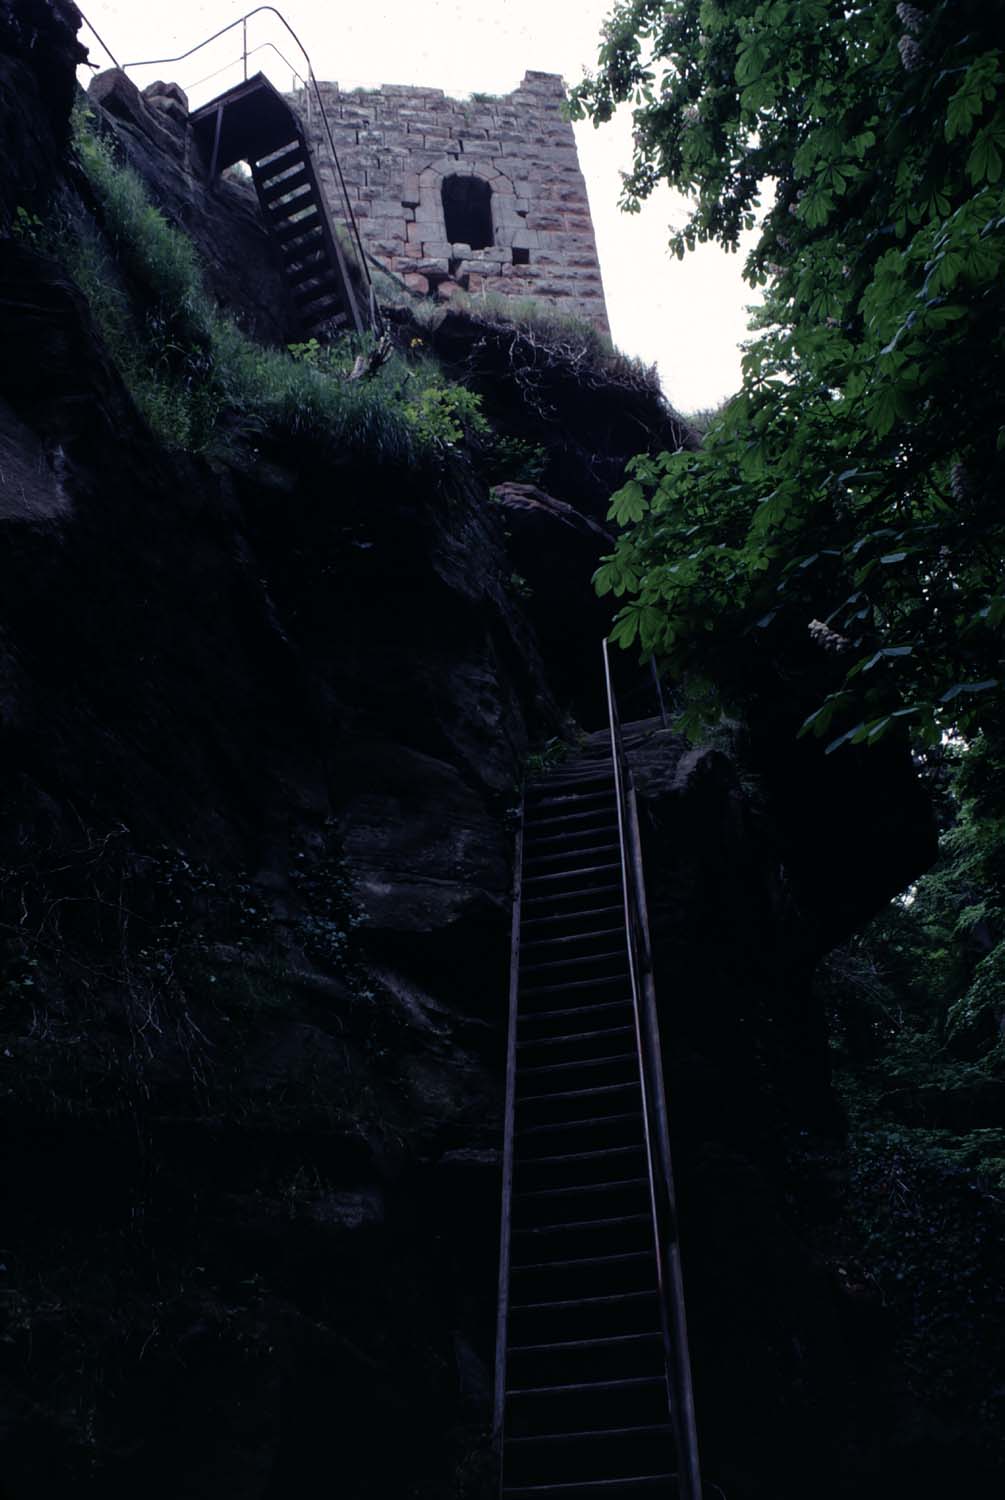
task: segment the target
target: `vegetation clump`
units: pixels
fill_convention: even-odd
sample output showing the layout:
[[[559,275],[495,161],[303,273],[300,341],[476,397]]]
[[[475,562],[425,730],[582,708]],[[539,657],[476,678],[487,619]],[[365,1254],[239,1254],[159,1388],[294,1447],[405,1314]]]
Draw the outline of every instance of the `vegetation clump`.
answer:
[[[804,650],[812,622],[821,621],[845,644],[821,663],[807,728],[831,746],[875,741],[905,723],[932,745],[949,726],[971,733],[999,722],[1004,610],[1000,561],[1005,541],[998,499],[1005,476],[1005,435],[998,397],[1005,377],[1005,75],[997,15],[976,0],[911,7],[883,5],[835,8],[816,0],[686,0],[676,6],[635,0],[619,5],[608,24],[598,73],[573,91],[573,112],[601,122],[624,100],[632,103],[637,154],[624,191],[631,210],[663,179],[693,198],[690,220],[670,240],[679,257],[704,240],[736,250],[741,232],[759,226],[746,277],[767,291],[744,361],[743,388],[709,429],[701,452],[640,456],[610,508],[624,535],[598,577],[598,588],[625,596],[614,638],[653,654],[690,686],[697,719],[742,701]]]
[[[1001,1360],[1000,1245],[1005,1226],[1005,822],[1001,761],[983,736],[965,751],[958,746],[947,751],[950,824],[936,866],[823,966],[817,992],[829,1015],[835,1080],[849,1117],[847,1215],[859,1239],[861,1259],[887,1312],[899,1361],[917,1398],[939,1402],[940,1415],[970,1431],[995,1465],[1005,1460],[999,1404],[1005,1373]]]

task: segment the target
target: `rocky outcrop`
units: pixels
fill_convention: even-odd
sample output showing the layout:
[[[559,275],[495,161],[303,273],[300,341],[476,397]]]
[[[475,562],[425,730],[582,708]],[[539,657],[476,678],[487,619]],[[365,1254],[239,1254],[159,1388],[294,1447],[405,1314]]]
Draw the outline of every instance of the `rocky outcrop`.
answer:
[[[611,494],[623,481],[626,458],[643,449],[694,449],[700,439],[662,397],[655,374],[625,356],[609,354],[601,345],[560,326],[540,331],[532,323],[508,323],[452,309],[430,330],[418,329],[449,369],[483,396],[486,412],[507,431],[546,447],[547,465],[540,482],[543,488],[603,526]]]
[[[89,87],[87,99],[124,160],[140,174],[155,204],[171,223],[186,233],[197,247],[207,284],[219,305],[234,316],[250,335],[264,343],[285,344],[297,326],[277,256],[267,233],[253,186],[233,173],[211,179],[187,127],[187,106],[183,92],[174,84],[155,83],[142,93],[123,72],[112,68],[95,76]]]
[[[75,36],[80,20],[76,7],[61,0],[34,0],[34,4],[0,0],[0,148],[5,168],[0,176],[0,233],[9,235],[19,216],[38,217],[61,173],[75,83],[73,70],[86,54]]]
[[[613,545],[607,513],[611,493],[623,483],[626,459],[643,446],[653,451],[696,447],[697,437],[663,397],[652,372],[574,331],[482,319],[471,312],[451,309],[432,328],[411,324],[407,313],[397,312],[400,328],[427,341],[448,370],[483,397],[484,409],[500,430],[540,451],[543,461],[538,485],[504,483],[493,491],[507,532],[516,586],[522,588],[561,702],[584,726],[603,724],[607,713],[599,651],[614,614],[612,599],[598,600],[592,586],[592,574]],[[614,666],[627,712],[640,718],[653,710],[652,680],[627,653],[617,653]]]
[[[496,486],[492,494],[506,530],[516,585],[525,597],[527,609],[548,660],[551,677],[565,705],[578,721],[590,724],[601,722],[604,711],[599,644],[610,629],[611,602],[599,599],[589,584],[602,556],[614,548],[613,535],[590,517],[532,484],[507,482]]]
[[[844,1115],[833,1087],[827,1021],[812,987],[815,967],[836,939],[882,908],[904,879],[906,859],[917,874],[935,854],[930,812],[910,772],[906,755],[827,757],[818,743],[803,741],[771,779],[753,762],[739,725],[715,746],[692,747],[654,722],[634,734],[631,760],[638,789],[679,1209],[699,1426],[706,1471],[729,1494],[763,1500],[805,1495],[807,1472],[819,1496],[894,1494],[904,1452],[865,1449],[863,1427],[892,1434],[903,1418],[883,1352],[889,1335],[879,1294],[836,1273],[861,1248],[841,1214],[847,1186]],[[876,837],[883,827],[906,831],[906,837]]]

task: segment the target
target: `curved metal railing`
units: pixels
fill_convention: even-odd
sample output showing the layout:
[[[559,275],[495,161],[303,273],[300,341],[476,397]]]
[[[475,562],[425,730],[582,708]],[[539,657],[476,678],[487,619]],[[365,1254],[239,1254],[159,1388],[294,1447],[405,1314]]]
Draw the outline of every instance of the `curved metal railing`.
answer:
[[[505,1105],[503,1141],[502,1183],[495,1375],[493,1417],[493,1438],[496,1450],[501,1455],[505,1418],[505,1386],[508,1333],[510,1254],[515,1132],[515,1088],[517,1057],[517,1027],[522,901],[525,794],[521,791],[514,856],[514,876],[506,1062]]]
[[[305,93],[308,106],[308,119],[310,119],[310,102],[311,96],[308,82],[295,66],[280,50],[274,43],[266,41],[234,55],[218,68],[185,86],[186,93],[198,88],[231,69],[242,60],[247,77],[247,61],[257,53],[269,50],[275,53],[282,63],[289,69],[293,79],[298,82]]]
[[[613,686],[608,641],[603,640],[603,655],[619,829],[619,848],[633,1007],[642,1080],[644,1133],[652,1206],[664,1346],[672,1421],[677,1445],[680,1500],[701,1500],[702,1490],[685,1308],[662,1057],[636,800],[633,781],[625,754],[620,717]]]

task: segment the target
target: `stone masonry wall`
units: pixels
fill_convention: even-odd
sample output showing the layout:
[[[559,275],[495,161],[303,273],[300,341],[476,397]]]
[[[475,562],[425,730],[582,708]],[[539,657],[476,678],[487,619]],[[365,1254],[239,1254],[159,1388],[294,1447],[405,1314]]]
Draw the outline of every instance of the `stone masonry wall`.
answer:
[[[346,185],[367,251],[417,291],[448,299],[458,289],[530,297],[589,320],[605,333],[609,328],[592,221],[572,129],[560,114],[565,89],[558,75],[528,71],[521,85],[509,95],[456,100],[433,88],[385,85],[376,90],[341,91],[335,82],[320,85]],[[482,249],[447,240],[442,191],[449,176],[479,177],[491,187],[492,244]],[[308,113],[303,93],[295,97],[306,122],[334,220],[346,218],[316,106]]]

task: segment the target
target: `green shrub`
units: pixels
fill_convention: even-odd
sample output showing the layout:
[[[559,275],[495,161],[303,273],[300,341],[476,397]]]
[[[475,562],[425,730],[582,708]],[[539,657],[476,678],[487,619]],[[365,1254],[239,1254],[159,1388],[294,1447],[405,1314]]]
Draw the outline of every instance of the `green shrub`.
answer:
[[[517,437],[500,436],[495,439],[490,452],[483,463],[483,472],[490,486],[500,484],[505,481],[536,485],[542,480],[547,466],[547,454],[544,447]]]
[[[491,429],[481,410],[481,397],[463,386],[445,384],[436,379],[419,388],[405,407],[406,416],[415,429],[431,440],[451,446],[468,436],[490,439]]]

